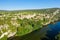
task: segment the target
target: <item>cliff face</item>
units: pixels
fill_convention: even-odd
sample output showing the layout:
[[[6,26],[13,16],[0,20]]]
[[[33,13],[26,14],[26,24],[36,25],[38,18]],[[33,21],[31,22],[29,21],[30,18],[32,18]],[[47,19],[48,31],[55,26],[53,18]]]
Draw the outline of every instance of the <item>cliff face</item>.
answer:
[[[58,8],[48,8],[50,9],[46,9],[34,10],[30,10],[16,11],[0,11],[0,39],[1,39],[5,38],[3,37],[8,38],[12,36],[21,36],[29,33],[33,31],[43,27],[42,25],[46,25],[50,23],[51,22],[58,20],[59,20],[60,16],[60,9]]]

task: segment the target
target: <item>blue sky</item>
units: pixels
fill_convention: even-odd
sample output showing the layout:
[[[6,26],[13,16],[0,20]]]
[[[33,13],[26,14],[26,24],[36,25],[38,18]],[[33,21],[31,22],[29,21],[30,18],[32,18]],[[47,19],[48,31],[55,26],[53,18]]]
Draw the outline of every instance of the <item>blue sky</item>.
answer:
[[[48,8],[59,7],[60,9],[60,0],[0,0],[0,10],[16,10],[29,9],[35,9]]]

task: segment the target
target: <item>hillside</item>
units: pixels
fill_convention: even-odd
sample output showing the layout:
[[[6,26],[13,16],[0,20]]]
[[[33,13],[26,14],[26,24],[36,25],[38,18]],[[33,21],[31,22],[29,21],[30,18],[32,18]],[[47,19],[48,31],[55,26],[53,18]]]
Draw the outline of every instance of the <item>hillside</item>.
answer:
[[[58,21],[59,20],[60,22],[60,8],[50,8],[46,9],[41,9],[27,10],[20,10],[10,11],[0,10],[0,40],[8,40],[6,39],[12,36],[22,36],[26,34],[30,33],[35,30],[43,28],[43,26],[51,23],[51,22]]]

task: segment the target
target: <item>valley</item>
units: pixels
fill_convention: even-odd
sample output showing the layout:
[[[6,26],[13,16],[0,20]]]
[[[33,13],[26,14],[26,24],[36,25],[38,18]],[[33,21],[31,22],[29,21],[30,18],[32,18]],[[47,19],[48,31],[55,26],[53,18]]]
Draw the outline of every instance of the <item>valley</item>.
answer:
[[[43,9],[29,10],[23,10],[11,11],[7,11],[1,10],[0,13],[0,40],[7,40],[7,38],[15,36],[22,36],[30,33],[38,29],[41,29],[45,27],[42,27],[51,23],[51,22],[54,23],[54,22],[59,20],[60,22],[60,8],[49,8],[47,9]]]

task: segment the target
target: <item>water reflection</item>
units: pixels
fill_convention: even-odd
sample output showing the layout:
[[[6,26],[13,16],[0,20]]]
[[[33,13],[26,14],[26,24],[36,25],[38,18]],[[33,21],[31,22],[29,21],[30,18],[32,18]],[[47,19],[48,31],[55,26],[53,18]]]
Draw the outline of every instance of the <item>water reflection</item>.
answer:
[[[55,24],[49,24],[48,27],[43,27],[45,28],[39,29],[37,30],[32,32],[32,33],[25,35],[21,37],[17,36],[15,37],[11,37],[6,40],[58,40],[58,38],[55,38],[56,36],[60,31],[60,22],[56,22]]]
[[[48,40],[59,40],[55,38],[56,36],[60,31],[60,22],[58,22],[54,24],[50,24],[47,26],[51,29],[49,30],[47,30],[47,34],[46,35],[48,38]]]

